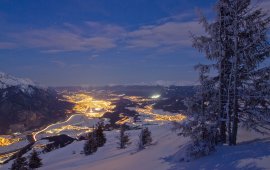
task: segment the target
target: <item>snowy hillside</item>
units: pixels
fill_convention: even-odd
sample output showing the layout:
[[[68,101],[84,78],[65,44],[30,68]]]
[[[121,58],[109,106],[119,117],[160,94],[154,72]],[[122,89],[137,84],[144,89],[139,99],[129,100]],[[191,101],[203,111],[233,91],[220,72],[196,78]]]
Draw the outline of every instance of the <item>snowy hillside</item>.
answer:
[[[206,169],[270,169],[270,136],[262,136],[254,132],[248,132],[242,129],[240,130],[239,141],[238,139],[239,145],[234,147],[224,146],[219,146],[216,152],[209,156],[196,160],[188,162],[181,162],[180,159],[184,152],[183,147],[190,139],[177,136],[175,132],[171,131],[171,125],[168,124],[158,125],[150,125],[148,126],[152,132],[153,144],[141,151],[137,151],[138,138],[139,130],[133,130],[127,131],[131,139],[132,144],[125,149],[118,149],[117,138],[119,131],[115,130],[106,132],[107,141],[104,147],[99,148],[97,152],[92,155],[88,156],[81,154],[83,149],[84,141],[75,141],[71,144],[65,147],[45,154],[41,153],[41,157],[44,165],[39,169],[44,170],[50,170],[54,169],[61,170],[125,170],[147,170],[151,169],[158,170]],[[1,170],[6,170],[11,166],[12,160],[11,162],[0,167]]]
[[[22,91],[24,91],[28,89],[30,85],[31,86],[37,86],[34,82],[29,79],[18,78],[2,72],[0,72],[0,89],[4,89],[9,87],[16,86],[20,87]]]
[[[241,130],[240,144],[233,148],[224,146],[219,148],[217,152],[210,156],[197,160],[189,162],[181,162],[177,160],[179,152],[185,152],[181,150],[181,146],[188,142],[187,138],[180,137],[170,130],[170,126],[166,125],[159,126],[150,126],[154,140],[152,145],[141,151],[137,152],[137,147],[139,130],[130,131],[129,133],[132,139],[132,144],[125,149],[118,149],[116,136],[118,135],[118,131],[107,132],[108,142],[93,155],[87,156],[80,154],[82,150],[84,142],[75,142],[65,148],[57,150],[42,156],[44,163],[44,170],[54,169],[73,170],[77,169],[84,170],[109,170],[113,169],[118,170],[139,170],[137,169],[146,170],[153,169],[158,170],[173,169],[171,170],[190,169],[249,169],[260,168],[270,169],[270,138],[259,139],[260,135],[253,133],[251,138],[251,134]],[[258,138],[257,140],[253,141],[254,138]],[[74,150],[76,154],[72,154]]]

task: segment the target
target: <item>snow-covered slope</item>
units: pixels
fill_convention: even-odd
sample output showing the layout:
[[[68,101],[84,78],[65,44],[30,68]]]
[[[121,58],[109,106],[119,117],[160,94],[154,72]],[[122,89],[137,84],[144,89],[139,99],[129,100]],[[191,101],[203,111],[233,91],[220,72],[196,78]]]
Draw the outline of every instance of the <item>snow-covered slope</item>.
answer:
[[[34,82],[29,79],[18,78],[2,72],[0,72],[0,89],[4,89],[9,87],[16,86],[20,87],[22,91],[26,91],[30,86],[37,86]]]
[[[253,132],[248,132],[240,128],[238,145],[233,147],[229,146],[222,146],[218,147],[216,152],[211,155],[189,162],[182,162],[178,159],[184,151],[182,146],[185,145],[190,139],[175,135],[177,134],[171,131],[171,126],[167,124],[162,125],[153,125],[149,126],[152,133],[153,141],[153,145],[149,146],[145,149],[137,152],[138,135],[141,130],[135,130],[127,131],[133,143],[125,149],[118,149],[117,138],[119,131],[115,130],[106,132],[107,141],[104,147],[99,148],[97,152],[92,155],[88,156],[80,153],[83,149],[84,141],[76,141],[65,147],[45,154],[41,154],[43,165],[39,170],[50,170],[54,169],[61,170],[126,170],[182,170],[190,169],[194,170],[201,169],[220,169],[224,170],[231,169],[270,169],[270,140],[269,136],[263,136]],[[0,167],[1,170],[6,170],[11,166],[12,160],[11,162]]]
[[[151,129],[154,141],[152,146],[150,146],[144,150],[137,152],[138,134],[140,130],[128,131],[132,140],[132,144],[126,149],[118,149],[116,136],[118,135],[118,131],[107,132],[108,141],[105,146],[101,148],[93,155],[87,156],[79,154],[83,147],[84,142],[75,142],[71,145],[65,148],[51,152],[47,155],[43,155],[44,165],[42,169],[47,170],[51,169],[66,170],[89,170],[87,169],[96,170],[147,170],[162,170],[201,169],[252,169],[270,169],[270,139],[261,137],[260,135],[253,133],[248,133],[242,129],[239,141],[240,145],[233,147],[225,146],[218,148],[217,152],[209,156],[190,162],[181,162],[176,159],[175,154],[183,151],[181,150],[181,146],[187,143],[188,139],[176,135],[176,133],[172,132],[168,125],[163,125],[159,126],[151,126],[150,129]],[[256,142],[250,139],[257,138]],[[74,150],[77,154],[72,154]],[[246,134],[250,134],[247,137]]]

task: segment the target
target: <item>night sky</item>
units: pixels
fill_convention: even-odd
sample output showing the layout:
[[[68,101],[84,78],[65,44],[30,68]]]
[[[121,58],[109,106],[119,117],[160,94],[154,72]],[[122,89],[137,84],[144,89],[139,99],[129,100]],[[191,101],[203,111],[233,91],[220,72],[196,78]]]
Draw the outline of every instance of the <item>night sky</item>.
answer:
[[[201,9],[206,16],[211,19],[214,15],[213,8],[216,0],[0,0],[0,71],[20,77],[26,77],[42,84],[52,86],[77,85],[135,84],[176,84],[180,85],[193,84],[197,82],[197,74],[192,67],[199,62],[205,62],[204,56],[191,47],[190,32],[197,34],[203,34],[202,28],[198,23],[197,8]],[[263,7],[270,9],[269,1],[265,0]]]

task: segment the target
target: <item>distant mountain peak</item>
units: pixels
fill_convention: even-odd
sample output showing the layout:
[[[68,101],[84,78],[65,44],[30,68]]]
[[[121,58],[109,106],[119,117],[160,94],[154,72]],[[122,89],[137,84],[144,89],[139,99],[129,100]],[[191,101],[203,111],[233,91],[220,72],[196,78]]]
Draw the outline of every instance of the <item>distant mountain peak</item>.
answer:
[[[22,91],[26,91],[28,90],[30,86],[35,86],[36,88],[37,84],[32,81],[33,80],[22,78],[18,78],[8,74],[1,72],[0,73],[0,89],[5,89],[9,87],[15,86],[19,87]]]

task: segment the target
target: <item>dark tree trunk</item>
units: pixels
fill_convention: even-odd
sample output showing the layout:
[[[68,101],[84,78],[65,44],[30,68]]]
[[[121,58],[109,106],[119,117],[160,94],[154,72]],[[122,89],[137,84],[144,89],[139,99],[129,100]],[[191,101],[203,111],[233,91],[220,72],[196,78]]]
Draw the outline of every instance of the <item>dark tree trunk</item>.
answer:
[[[231,143],[232,145],[236,145],[237,139],[238,124],[238,112],[235,112],[235,114],[233,120],[232,134],[232,138],[231,141],[232,139]]]

